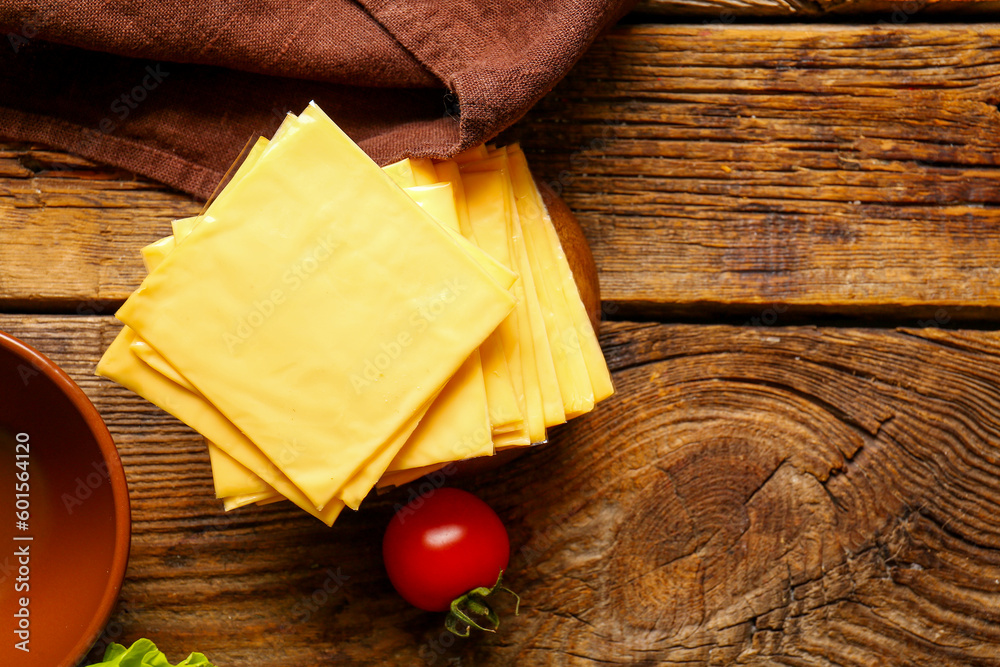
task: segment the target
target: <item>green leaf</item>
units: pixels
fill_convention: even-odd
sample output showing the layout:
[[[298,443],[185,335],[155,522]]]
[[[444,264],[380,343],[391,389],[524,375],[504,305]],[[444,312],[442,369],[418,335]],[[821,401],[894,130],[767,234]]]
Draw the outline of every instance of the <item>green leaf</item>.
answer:
[[[136,641],[128,648],[118,644],[111,644],[107,648],[102,662],[94,664],[90,667],[214,667],[202,653],[192,653],[184,660],[176,665],[171,664],[164,654],[158,650],[151,640],[143,638]]]

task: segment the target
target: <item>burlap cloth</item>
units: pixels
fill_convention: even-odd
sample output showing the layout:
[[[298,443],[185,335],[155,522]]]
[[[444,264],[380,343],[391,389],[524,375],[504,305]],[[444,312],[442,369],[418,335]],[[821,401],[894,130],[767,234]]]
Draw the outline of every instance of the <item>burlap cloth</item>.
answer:
[[[250,138],[273,133],[286,111],[299,112],[313,99],[378,163],[385,164],[405,156],[446,156],[489,139],[518,119],[566,73],[599,33],[626,12],[631,0],[449,0],[444,2],[372,0],[268,0],[261,2],[109,2],[86,0],[60,3],[0,0],[0,138],[43,143],[147,176],[204,199],[209,195]]]

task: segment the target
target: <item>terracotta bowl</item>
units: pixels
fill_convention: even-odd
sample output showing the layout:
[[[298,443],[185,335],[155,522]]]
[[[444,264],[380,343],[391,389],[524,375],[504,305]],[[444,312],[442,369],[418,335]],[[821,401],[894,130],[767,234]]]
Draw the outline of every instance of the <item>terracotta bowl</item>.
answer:
[[[0,618],[0,665],[67,667],[77,664],[98,637],[116,602],[128,559],[131,526],[128,493],[122,465],[107,427],[81,389],[53,362],[29,346],[0,332]],[[17,648],[26,639],[29,652]]]

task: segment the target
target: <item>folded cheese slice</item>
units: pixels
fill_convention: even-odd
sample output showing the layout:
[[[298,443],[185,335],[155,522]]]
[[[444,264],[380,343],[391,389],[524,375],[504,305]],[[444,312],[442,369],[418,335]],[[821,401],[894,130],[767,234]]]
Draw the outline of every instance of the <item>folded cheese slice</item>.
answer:
[[[394,435],[435,394],[514,306],[514,299],[313,104],[299,118],[298,127],[267,147],[248,175],[232,186],[230,196],[216,201],[188,238],[171,253],[120,309],[117,314],[244,432],[319,508],[329,502],[351,478],[393,442]],[[364,323],[366,335],[358,335],[355,323]]]

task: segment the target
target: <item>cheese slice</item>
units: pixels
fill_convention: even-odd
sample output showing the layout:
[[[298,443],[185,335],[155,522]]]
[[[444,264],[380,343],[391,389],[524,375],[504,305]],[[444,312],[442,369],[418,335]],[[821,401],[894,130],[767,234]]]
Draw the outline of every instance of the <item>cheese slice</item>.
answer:
[[[474,235],[471,226],[465,194],[459,165],[452,160],[434,161],[435,174],[438,183],[446,183],[451,185],[455,201],[456,211],[459,222],[459,230],[461,234],[471,241],[474,241]]]
[[[410,199],[313,104],[299,117],[299,127],[268,147],[248,175],[232,186],[231,196],[217,200],[187,239],[176,248],[119,310],[118,315],[239,427],[320,508],[330,501],[358,470],[380,454],[407,420],[438,390],[513,307],[515,300]],[[413,341],[394,359],[389,352],[404,332]],[[377,335],[356,336],[357,321]],[[289,442],[295,443],[295,455],[286,457]]]
[[[180,243],[190,234],[201,219],[201,215],[189,218],[174,220],[171,224],[173,233],[176,243]],[[241,178],[238,174],[235,178]]]
[[[148,272],[154,269],[170,251],[174,250],[175,244],[175,240],[174,236],[167,236],[140,249],[140,253],[147,271]]]
[[[383,169],[398,186],[402,188],[414,187],[417,185],[410,160],[409,158],[405,158],[397,162],[386,166]]]
[[[402,188],[432,185],[437,184],[438,180],[433,161],[427,158],[405,158],[397,162],[386,166],[382,170],[398,185]]]
[[[480,347],[480,356],[484,374],[492,434],[515,432],[525,433],[524,418],[517,400],[499,332],[495,330]],[[463,181],[457,163],[449,160],[435,163],[435,169],[439,182],[451,184],[459,221],[459,228],[462,234],[471,241],[476,241],[471,225]]]
[[[434,165],[431,159],[427,158],[409,158],[416,186],[432,185],[438,182]]]
[[[350,507],[356,509],[387,466],[397,470],[492,454],[493,448],[487,420],[483,437],[486,403],[484,384],[478,352],[474,352],[448,384],[426,418],[412,420],[398,436],[408,444],[389,464],[390,452],[386,453],[353,478],[338,495]],[[240,500],[225,503],[228,509],[257,501],[247,499],[268,486],[261,480],[256,480],[260,488],[254,488],[252,472],[250,479],[240,472],[246,470],[210,442],[216,487],[229,490],[222,495],[240,496]],[[409,195],[457,236],[459,226],[454,197],[449,183],[408,188]],[[130,346],[133,353],[162,374],[190,391],[197,393],[195,388],[144,341],[136,337]],[[509,288],[516,276],[459,235],[457,242],[465,246],[498,282]],[[169,244],[161,240],[143,250],[148,269],[155,269],[175,245],[168,236]],[[175,221],[173,226],[176,238],[183,240],[197,224],[197,218]],[[237,487],[237,478],[249,483]],[[420,424],[419,432],[413,433],[418,420]]]
[[[267,501],[264,497],[267,493],[278,495],[271,487],[240,464],[212,442],[208,442],[217,494],[224,497],[227,510],[253,503],[260,504]],[[176,245],[175,240],[181,241],[193,230],[201,218],[197,217],[173,221],[174,237],[167,237],[143,249],[143,257],[148,270],[154,270]],[[163,375],[193,393],[200,396],[195,388],[143,340],[128,331],[132,339],[130,351]],[[377,479],[378,472],[368,471],[368,480],[363,473],[352,480],[341,493],[355,509]],[[261,139],[251,152],[232,181],[238,181],[252,166],[268,141]],[[401,442],[405,440],[422,416],[417,413],[397,437]],[[214,407],[202,398],[203,408],[214,412]],[[290,118],[285,127],[294,124],[294,118]],[[508,283],[513,282],[513,275],[505,278]],[[389,462],[386,456],[381,469]]]
[[[392,472],[493,454],[493,446],[483,371],[478,350],[472,353],[446,385],[408,441],[397,454],[387,470]],[[459,234],[459,221],[451,184],[436,184],[408,188],[407,193],[436,220],[460,239],[462,244],[470,244]],[[516,277],[477,247],[472,246],[478,260],[490,267],[492,273],[496,272],[506,287],[512,285]]]
[[[258,476],[227,454],[220,448],[210,442],[209,452],[213,475],[213,480],[216,497],[221,498],[269,493],[277,494],[275,490]]]
[[[260,505],[278,501],[284,499],[281,495],[274,491],[266,492],[260,492],[228,496],[224,498],[224,510],[229,511],[252,504],[256,504]]]
[[[425,402],[397,431],[390,439],[388,444],[384,446],[362,466],[353,472],[351,476],[337,492],[334,502],[340,501],[357,511],[361,502],[375,486],[403,447],[412,437],[416,428],[425,421],[427,412],[439,394],[437,393]]]
[[[612,378],[588,313],[581,297],[569,263],[563,250],[556,229],[548,212],[544,211],[542,221],[550,247],[554,253],[566,301],[576,328],[576,336],[572,343],[578,345],[584,359],[593,389],[595,403],[603,400],[614,393]],[[541,196],[536,187],[536,196],[541,202]]]
[[[279,471],[250,440],[210,403],[201,396],[186,390],[146,365],[131,353],[130,345],[136,333],[125,326],[102,357],[97,367],[97,374],[111,379],[160,407],[197,431],[302,509],[331,525],[343,508],[343,503],[331,502],[319,512],[312,502]],[[294,443],[288,443],[287,456],[295,455]]]
[[[405,442],[412,442],[409,452],[418,451],[423,455],[398,458],[397,469],[474,456],[492,454],[492,441],[487,438],[486,449],[469,435],[478,433],[474,426],[458,431],[463,425],[456,415],[469,421],[468,415],[485,411],[485,395],[480,367],[478,378],[470,375],[472,368],[460,371],[449,382],[450,386],[459,387],[473,381],[472,391],[483,394],[482,405],[447,405],[437,411],[444,415],[422,420],[424,410],[413,416],[394,438],[396,443],[360,471],[346,484],[337,497],[355,510],[393,459],[392,453]],[[242,474],[246,469],[209,442],[213,465],[213,476],[219,496],[229,496],[225,503],[226,510],[258,502],[257,494],[271,488],[256,476]],[[458,224],[450,186],[446,184],[413,188],[411,195],[420,204],[428,208],[436,218],[457,230]],[[143,340],[135,336],[130,346],[133,353],[169,379],[196,394],[198,390],[192,385]],[[458,239],[481,263],[487,264],[492,276],[508,288],[516,277],[466,240]],[[148,270],[154,270],[176,245],[172,236],[145,247],[143,254]],[[182,241],[196,226],[199,218],[190,218],[173,222],[174,237]],[[412,438],[413,432],[419,422],[426,424],[417,438]],[[249,167],[255,157],[252,152],[244,164]],[[469,360],[479,361],[475,353]],[[463,390],[453,388],[452,393]]]
[[[516,269],[522,279],[527,308],[529,332],[531,337],[546,428],[566,422],[566,417],[545,325],[535,284],[536,280],[529,261],[524,237],[510,175],[510,168],[505,148],[496,149],[504,175],[506,200],[509,212],[508,219],[508,230],[511,253],[516,265]]]
[[[455,162],[461,165],[469,162],[473,162],[485,159],[488,157],[488,150],[485,145],[482,144],[468,149],[450,158]]]
[[[533,364],[523,364],[522,356],[531,356],[530,337],[522,340],[520,333],[520,319],[527,316],[524,312],[525,303],[520,297],[523,287],[520,280],[515,285],[515,293],[518,297],[518,306],[500,325],[497,330],[512,381],[515,396],[524,419],[524,429],[496,435],[494,439],[496,447],[517,444],[527,444],[544,440],[544,416],[540,400],[534,400],[537,396],[537,379],[526,378],[525,367],[533,368]],[[507,219],[502,174],[498,171],[462,173],[472,230],[477,243],[482,249],[509,268],[513,266],[506,234]]]
[[[236,496],[243,498],[252,498],[264,492],[276,493],[269,485],[210,441],[206,440],[209,454],[216,497],[221,498]],[[172,225],[175,235],[166,237],[141,249],[141,254],[147,271],[153,271],[176,246],[175,237],[184,238],[197,221],[197,217],[173,221]],[[133,334],[133,339],[129,347],[132,354],[161,374],[190,391],[196,392],[194,387],[145,342]],[[248,504],[257,500],[249,500],[242,504]]]
[[[538,443],[546,440],[545,427],[566,421],[548,346],[534,292],[533,278],[524,255],[520,230],[506,163],[506,156],[502,154],[496,157],[462,165],[463,179],[478,171],[498,174],[504,213],[504,228],[496,232],[497,240],[502,235],[507,245],[507,259],[512,269],[518,272],[522,279],[515,286],[515,295],[518,299],[516,324],[520,347],[526,419],[531,442]]]
[[[439,470],[447,468],[451,463],[442,463],[438,464],[386,473],[379,481],[377,485],[379,491],[408,483]]]
[[[217,497],[223,497],[227,510],[261,501],[264,493],[277,493],[261,478],[236,460],[227,451],[239,456],[255,467],[266,465],[268,474],[274,474],[273,467],[255,447],[243,438],[227,439],[237,430],[182,376],[154,350],[126,326],[114,345],[107,350],[98,367],[98,374],[106,375],[126,386],[132,382],[139,383],[132,389],[200,431],[197,423],[220,427],[213,432],[226,438],[226,450],[207,439]],[[202,218],[196,217],[172,221],[174,236],[165,238],[142,249],[142,254],[147,270],[154,271],[179,241],[184,239]],[[237,181],[249,171],[268,142],[261,138],[250,152],[232,180]],[[331,525],[340,510],[335,503],[324,513],[319,513],[307,503],[302,507]],[[303,494],[290,486],[285,490],[301,503],[305,502]],[[212,415],[226,423],[213,425]],[[285,488],[288,480],[280,479],[278,487]],[[151,369],[164,377],[158,378],[150,374]],[[131,341],[126,352],[124,341]]]
[[[566,417],[572,418],[590,411],[595,406],[594,392],[580,346],[575,323],[567,302],[555,253],[549,241],[543,221],[544,205],[537,191],[525,157],[519,146],[515,144],[507,147],[512,184],[528,256],[551,350]]]
[[[190,391],[198,393],[197,389],[147,343],[136,335],[133,339],[130,345],[131,352],[137,357],[152,368],[166,377],[173,382]]]

